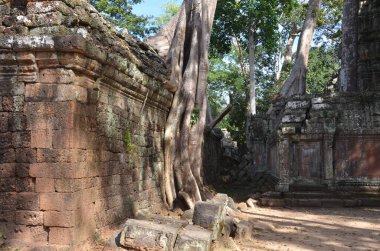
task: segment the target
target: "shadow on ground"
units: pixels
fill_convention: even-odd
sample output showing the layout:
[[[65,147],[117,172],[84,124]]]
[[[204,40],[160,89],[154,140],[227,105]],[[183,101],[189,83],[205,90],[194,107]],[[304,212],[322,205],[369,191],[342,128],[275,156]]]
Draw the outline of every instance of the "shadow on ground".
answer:
[[[239,243],[243,250],[327,250],[341,251],[346,250],[380,250],[380,208],[296,208],[292,209],[286,208],[273,209],[267,208],[258,208],[247,212],[242,216],[257,226],[264,225],[264,228],[255,228],[253,241],[247,242]]]

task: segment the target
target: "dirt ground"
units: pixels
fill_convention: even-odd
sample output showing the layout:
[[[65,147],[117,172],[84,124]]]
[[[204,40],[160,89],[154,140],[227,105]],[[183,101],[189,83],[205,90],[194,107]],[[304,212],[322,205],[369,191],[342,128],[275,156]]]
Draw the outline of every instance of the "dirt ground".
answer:
[[[239,218],[252,222],[254,226],[253,240],[240,242],[237,243],[242,250],[308,250],[329,251],[358,250],[380,250],[380,208],[277,208],[257,208],[246,211],[239,216]]]
[[[380,208],[256,208],[254,209],[247,209],[242,212],[234,213],[231,216],[240,220],[249,221],[254,227],[252,240],[235,241],[237,245],[241,250],[268,251],[296,251],[300,250],[307,251],[311,250],[316,251],[371,251],[380,250]],[[98,242],[92,250],[113,251],[126,250],[121,248],[114,248],[106,247]],[[239,250],[237,249],[221,248],[215,251]],[[102,236],[103,240],[110,236],[110,231],[107,236]],[[172,212],[171,217],[175,216]]]

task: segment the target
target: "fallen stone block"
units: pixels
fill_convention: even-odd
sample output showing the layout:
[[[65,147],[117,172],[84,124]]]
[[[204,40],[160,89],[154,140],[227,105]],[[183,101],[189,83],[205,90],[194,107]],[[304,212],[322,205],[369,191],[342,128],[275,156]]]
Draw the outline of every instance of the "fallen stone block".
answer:
[[[251,223],[246,221],[241,221],[237,223],[236,224],[236,230],[234,239],[239,240],[250,240],[252,239],[253,231],[253,227]]]
[[[235,236],[236,230],[236,226],[237,222],[233,217],[227,216],[226,216],[224,220],[224,223],[222,233],[223,237],[230,237]]]
[[[193,218],[193,224],[200,226],[212,232],[212,239],[215,240],[221,232],[225,216],[226,206],[221,204],[214,204],[210,202],[199,202],[195,204]]]
[[[141,220],[129,219],[126,223],[120,237],[120,242],[121,246],[128,248],[137,249],[159,250],[172,251],[175,244],[176,239],[180,229],[177,225],[162,224]]]
[[[190,225],[188,225],[182,230],[178,236],[177,241],[176,239],[174,250],[177,251],[207,251],[211,250],[212,238],[212,231],[208,230],[205,229],[198,226]]]
[[[256,208],[258,203],[258,201],[251,198],[249,198],[246,202],[247,205],[251,208]]]

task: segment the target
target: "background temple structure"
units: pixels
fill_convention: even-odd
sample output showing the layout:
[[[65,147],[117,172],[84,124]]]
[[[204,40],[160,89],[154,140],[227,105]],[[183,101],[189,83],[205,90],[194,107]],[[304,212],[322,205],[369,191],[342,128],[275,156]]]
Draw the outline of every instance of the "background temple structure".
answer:
[[[302,96],[294,96],[288,99],[282,99],[275,103],[265,116],[257,116],[252,119],[249,140],[250,150],[253,155],[255,169],[268,170],[281,179],[277,187],[277,191],[302,190],[314,189],[320,190],[380,189],[380,35],[380,2],[376,0],[347,0],[344,5],[342,53],[342,66],[339,84],[339,92],[334,92],[318,97],[308,95]]]
[[[76,0],[54,1],[0,1],[0,232],[7,238],[7,242],[30,244],[34,247],[52,246],[72,248],[95,236],[96,231],[131,217],[139,210],[160,208],[162,204],[160,183],[163,166],[163,132],[172,97],[162,86],[168,75],[165,64],[148,46],[114,30],[87,1]]]

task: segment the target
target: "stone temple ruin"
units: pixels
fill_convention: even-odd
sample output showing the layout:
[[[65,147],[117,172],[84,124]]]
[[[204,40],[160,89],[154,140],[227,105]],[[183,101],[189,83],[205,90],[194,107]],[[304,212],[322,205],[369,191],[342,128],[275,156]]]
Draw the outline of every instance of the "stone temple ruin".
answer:
[[[319,97],[306,96],[295,96],[277,101],[265,116],[258,116],[252,119],[249,138],[251,152],[254,157],[254,168],[268,170],[278,177],[280,181],[276,189],[277,191],[314,190],[344,190],[348,191],[359,190],[374,190],[379,191],[380,187],[380,60],[380,2],[375,0],[357,1],[345,1],[343,24],[343,41],[342,64],[339,91],[327,94]]]
[[[74,249],[105,227],[132,217],[140,210],[154,210],[162,206],[160,182],[163,168],[163,131],[173,96],[161,84],[167,81],[169,73],[162,59],[145,44],[117,31],[85,0],[34,1],[22,0],[0,0],[0,232],[7,237],[7,241],[40,247],[50,246]],[[277,191],[288,191],[298,187],[314,187],[332,190],[362,188],[379,190],[380,184],[380,8],[378,0],[349,0],[345,5],[357,11],[348,12],[353,18],[344,20],[344,38],[343,65],[340,92],[318,97],[300,96],[278,101],[266,115],[253,118],[249,140],[255,168],[268,170],[280,178]]]

